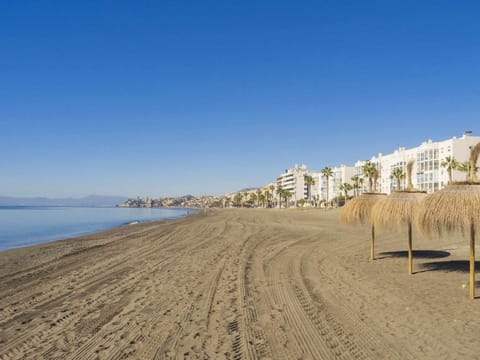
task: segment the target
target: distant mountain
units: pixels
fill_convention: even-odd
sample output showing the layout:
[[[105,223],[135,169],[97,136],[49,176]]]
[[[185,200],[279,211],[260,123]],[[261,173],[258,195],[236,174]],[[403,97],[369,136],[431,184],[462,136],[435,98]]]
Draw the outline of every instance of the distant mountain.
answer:
[[[84,207],[111,207],[124,202],[129,198],[120,196],[112,196],[91,195],[81,198],[64,198],[26,197],[14,197],[0,196],[0,206],[61,206]]]

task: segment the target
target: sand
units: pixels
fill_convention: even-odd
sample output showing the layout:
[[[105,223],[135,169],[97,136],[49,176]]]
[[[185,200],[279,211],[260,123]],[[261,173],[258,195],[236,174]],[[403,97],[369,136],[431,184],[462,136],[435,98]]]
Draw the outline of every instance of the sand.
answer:
[[[407,275],[406,233],[377,234],[377,261],[369,261],[369,228],[351,228],[338,224],[338,211],[229,209],[214,210],[185,219],[129,226],[89,236],[0,253],[0,359],[378,359],[439,359],[480,358],[479,332],[480,298],[471,303],[468,298],[468,266],[468,241],[459,237],[440,239],[414,238],[414,249],[420,249],[414,260],[414,276]]]

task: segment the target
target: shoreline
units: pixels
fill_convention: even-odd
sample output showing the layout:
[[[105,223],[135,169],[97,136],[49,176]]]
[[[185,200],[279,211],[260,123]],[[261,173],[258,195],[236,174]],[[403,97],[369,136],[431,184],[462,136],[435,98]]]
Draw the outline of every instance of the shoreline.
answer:
[[[479,299],[471,303],[462,285],[468,280],[468,243],[464,238],[425,239],[417,236],[414,243],[414,276],[407,273],[406,240],[403,232],[377,234],[377,260],[369,261],[369,227],[349,228],[338,223],[338,211],[272,211],[260,209],[210,210],[206,213],[173,220],[165,220],[112,229],[99,233],[0,253],[0,358],[156,358],[293,358],[436,359],[442,357],[475,358],[479,356],[476,336],[480,325],[475,319],[480,315]]]
[[[126,234],[135,234],[142,231],[147,231],[152,227],[161,224],[167,224],[174,223],[192,218],[200,214],[196,213],[169,219],[164,219],[140,222],[136,224],[126,224],[82,235],[17,247],[6,249],[0,251],[0,279],[8,274],[5,269],[17,267],[20,263],[21,265],[30,264],[32,268],[47,262],[93,248],[106,245],[116,241]],[[18,269],[24,271],[27,267]]]
[[[11,250],[40,245],[60,241],[75,239],[90,235],[92,235],[106,231],[117,229],[122,227],[161,221],[180,219],[195,214],[192,209],[178,208],[157,208],[163,210],[185,210],[184,213],[175,216],[171,216],[160,219],[143,219],[128,221],[111,225],[100,226],[98,229],[90,230],[77,231],[69,234],[56,236],[52,235],[52,238],[47,240],[33,240],[32,242],[5,248],[0,248],[0,253]],[[74,206],[66,208],[97,209],[115,209],[118,207],[82,207]],[[37,208],[65,208],[65,206],[28,206],[27,208],[35,210]],[[22,206],[15,206],[14,209],[22,209]]]

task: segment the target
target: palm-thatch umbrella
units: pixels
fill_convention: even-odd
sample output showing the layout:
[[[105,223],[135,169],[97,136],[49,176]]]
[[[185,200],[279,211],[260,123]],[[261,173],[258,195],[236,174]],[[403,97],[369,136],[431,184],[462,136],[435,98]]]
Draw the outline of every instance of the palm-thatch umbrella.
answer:
[[[340,220],[344,223],[351,225],[367,224],[371,224],[371,247],[370,256],[371,260],[375,260],[375,227],[371,220],[371,210],[375,204],[377,202],[387,195],[383,193],[371,192],[367,193],[364,193],[358,197],[351,200],[342,207],[340,214]]]
[[[407,175],[408,183],[405,190],[398,190],[377,202],[372,210],[372,220],[375,226],[384,228],[391,225],[395,227],[407,225],[408,229],[408,272],[410,276],[413,272],[413,265],[412,242],[413,235],[412,224],[414,221],[414,213],[419,204],[426,198],[426,192],[415,189],[412,183],[412,172],[414,161],[408,161],[407,168]]]
[[[478,158],[480,154],[480,143],[471,149],[470,162],[470,171],[465,182],[450,182],[447,187],[427,197],[419,208],[416,218],[417,224],[420,229],[427,234],[436,233],[441,236],[445,233],[450,233],[458,231],[464,234],[470,232],[470,298],[472,301],[475,297],[475,235],[476,231],[480,226],[480,182],[476,174],[477,167],[476,166]]]

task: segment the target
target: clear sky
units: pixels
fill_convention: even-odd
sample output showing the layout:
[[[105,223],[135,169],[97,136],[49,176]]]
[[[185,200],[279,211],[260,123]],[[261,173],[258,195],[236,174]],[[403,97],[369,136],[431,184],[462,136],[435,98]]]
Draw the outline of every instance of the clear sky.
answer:
[[[399,146],[415,147],[426,139],[443,140],[471,129],[480,136],[480,1],[356,1],[160,1],[4,1],[0,2],[0,195],[26,196],[145,195],[217,194],[270,182],[287,167],[305,162],[312,170],[367,158],[379,152],[389,153]]]

